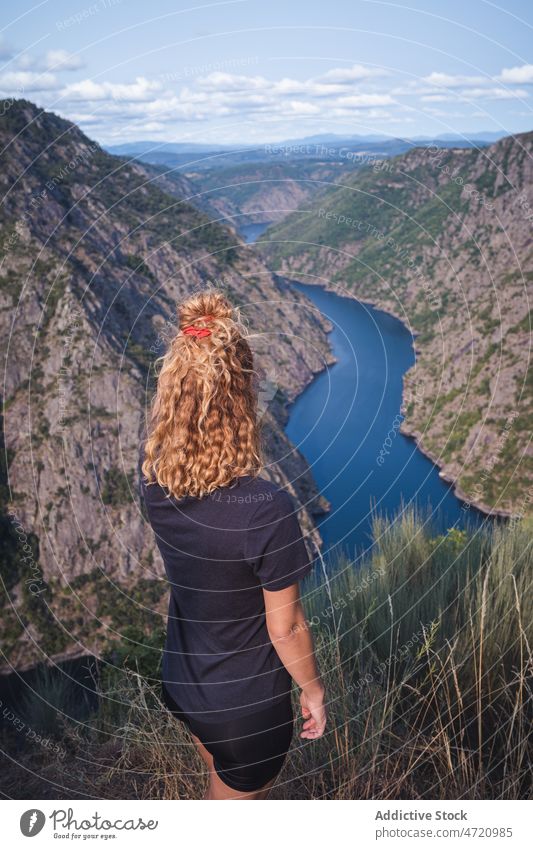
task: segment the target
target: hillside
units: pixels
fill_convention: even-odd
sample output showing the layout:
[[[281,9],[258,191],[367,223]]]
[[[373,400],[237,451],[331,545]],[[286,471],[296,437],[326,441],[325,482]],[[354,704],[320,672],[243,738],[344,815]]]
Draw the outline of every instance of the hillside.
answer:
[[[184,200],[161,190],[139,164],[131,165],[104,152],[74,125],[23,100],[15,102],[0,118],[1,167],[0,316],[4,378],[1,487],[3,544],[1,562],[4,585],[1,643],[8,663],[19,668],[44,657],[95,651],[135,625],[135,641],[155,632],[166,609],[166,582],[151,531],[140,513],[137,497],[136,464],[139,438],[153,387],[153,366],[174,326],[176,301],[200,283],[221,284],[234,303],[240,305],[255,335],[255,345],[265,382],[263,424],[271,477],[289,488],[302,504],[301,521],[317,543],[310,512],[324,508],[303,458],[292,449],[281,428],[288,404],[330,357],[325,332],[327,325],[294,308],[301,296],[289,293],[235,237]]]
[[[226,223],[238,230],[243,224],[280,221],[304,202],[310,200],[327,184],[332,183],[349,170],[353,171],[354,166],[346,161],[308,160],[302,159],[285,162],[275,161],[269,163],[249,164],[208,171],[188,172],[186,176],[197,193],[194,203],[204,204],[204,208],[214,217],[223,217],[228,219]]]
[[[533,132],[503,139],[484,149],[417,149],[356,173],[327,188],[263,235],[260,245],[271,269],[283,276],[321,285],[369,302],[400,317],[416,334],[416,363],[405,377],[403,433],[414,436],[421,448],[442,468],[442,476],[454,482],[458,494],[488,511],[522,514],[530,511],[533,494],[533,453],[530,441],[533,387],[530,365],[530,327],[529,302],[533,272],[532,214],[533,210]]]
[[[135,155],[135,161],[156,184],[166,192],[187,198],[191,203],[214,219],[237,232],[247,224],[282,221],[291,212],[323,190],[326,186],[354,173],[370,160],[382,161],[384,157],[410,148],[408,142],[384,143],[379,146],[344,143],[343,145],[305,144],[268,145],[233,155],[229,152],[202,156],[182,153],[178,162],[173,152],[122,152],[126,162],[129,156]],[[130,146],[116,146],[117,152]],[[252,153],[255,159],[248,161]]]
[[[299,161],[236,165],[231,167],[186,172],[142,161],[137,164],[152,182],[164,191],[181,199],[186,198],[189,202],[214,220],[237,233],[247,224],[279,221],[305,201],[311,198],[329,184],[340,178],[348,166],[352,172],[354,167],[346,162]]]

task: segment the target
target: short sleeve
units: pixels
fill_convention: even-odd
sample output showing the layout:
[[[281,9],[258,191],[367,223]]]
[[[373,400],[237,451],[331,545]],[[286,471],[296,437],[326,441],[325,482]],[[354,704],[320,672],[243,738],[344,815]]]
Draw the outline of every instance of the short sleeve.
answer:
[[[296,512],[296,508],[290,496],[283,490],[268,492],[268,497],[256,508],[249,522],[246,540],[246,558],[264,589],[272,591],[284,589],[300,580],[311,571],[312,567],[302,535]]]

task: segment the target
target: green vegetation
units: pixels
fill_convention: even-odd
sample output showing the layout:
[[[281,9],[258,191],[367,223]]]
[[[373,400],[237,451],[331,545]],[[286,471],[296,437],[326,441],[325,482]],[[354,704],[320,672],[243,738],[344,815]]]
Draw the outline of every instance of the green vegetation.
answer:
[[[12,522],[7,513],[7,508],[10,496],[8,481],[8,467],[13,455],[6,449],[4,435],[3,416],[0,412],[0,572],[3,588],[8,591],[17,583],[20,572],[20,555],[17,536],[14,530]],[[2,403],[0,398],[0,410],[2,409]],[[5,596],[2,592],[2,603]]]
[[[135,364],[139,368],[142,373],[146,375],[151,372],[150,378],[153,382],[154,378],[153,368],[157,355],[151,351],[148,345],[139,343],[134,341],[129,335],[126,341],[126,349],[128,356]]]
[[[14,304],[18,301],[24,282],[22,276],[18,273],[11,269],[7,269],[0,277],[0,291],[10,295]]]
[[[160,661],[165,639],[165,631],[161,617],[158,618],[158,623],[147,632],[137,625],[128,624],[123,627],[120,633],[120,638],[108,642],[102,654],[104,662],[120,669],[127,669],[138,673],[149,679],[158,678]],[[116,681],[115,673],[107,668],[107,679],[111,684]]]
[[[68,632],[56,618],[53,611],[54,595],[50,586],[45,580],[38,563],[39,555],[38,538],[33,534],[28,534],[28,540],[32,548],[32,558],[29,564],[25,564],[21,569],[21,585],[22,603],[18,609],[22,625],[26,631],[30,626],[39,634],[39,646],[46,655],[53,655],[61,653],[71,643],[71,637]]]
[[[118,215],[130,228],[129,238],[134,238],[138,232],[150,235],[153,245],[167,243],[177,251],[199,251],[202,255],[213,254],[216,263],[221,267],[233,264],[237,256],[233,238],[230,233],[187,202],[167,194],[128,167],[117,168],[117,159],[104,153],[98,183],[91,195],[93,202],[100,201],[107,215]]]
[[[143,275],[151,280],[155,280],[154,275],[141,257],[134,255],[124,255],[123,260],[125,265],[137,273]]]
[[[23,690],[22,696],[17,706],[20,717],[32,731],[51,736],[54,740],[60,740],[64,733],[68,733],[68,722],[74,722],[86,713],[88,704],[79,691],[75,691],[72,685],[72,680],[68,675],[54,667],[41,664],[36,669],[29,681],[29,686]]]
[[[133,479],[133,470],[126,474],[123,470],[116,467],[112,467],[104,471],[104,482],[101,493],[102,503],[107,505],[116,506],[120,506],[130,503],[134,486]]]
[[[475,409],[460,413],[457,417],[452,420],[451,427],[452,428],[441,454],[442,458],[446,460],[450,459],[456,451],[460,450],[464,445],[472,426],[482,421],[483,415],[483,409]]]
[[[52,654],[62,651],[68,641],[66,633],[56,621],[51,610],[52,595],[49,585],[44,581],[39,562],[39,540],[35,534],[26,530],[14,513],[8,514],[10,495],[8,481],[8,466],[12,456],[6,448],[4,439],[3,416],[0,415],[0,607],[1,613],[0,635],[3,652],[7,655],[28,626],[33,624],[41,635],[40,646],[45,653]],[[18,585],[20,602],[15,612],[11,599],[12,593]]]
[[[102,574],[99,583],[101,591],[97,593],[97,607],[96,614],[99,619],[108,618],[116,629],[120,631],[123,637],[133,620],[135,624],[137,634],[142,628],[143,632],[140,639],[147,633],[159,631],[161,623],[161,616],[152,610],[168,589],[166,582],[147,579],[141,579],[132,587],[121,586],[119,583],[108,581]]]
[[[291,161],[279,161],[255,163],[243,163],[224,168],[216,168],[188,175],[195,187],[210,200],[223,196],[224,200],[234,204],[236,209],[242,209],[246,204],[281,184],[294,181],[298,190],[307,192],[313,195],[320,191],[321,183],[330,181],[339,177],[339,168],[319,159],[300,160],[296,163]],[[348,166],[352,172],[354,166]]]
[[[489,168],[487,166],[484,170],[482,175],[476,179],[475,184],[477,190],[487,197],[493,197],[495,193],[495,183],[498,172],[495,167]]]
[[[354,251],[357,255],[331,276],[332,282],[351,288],[361,297],[374,301],[381,297],[388,299],[392,287],[400,299],[409,279],[414,275],[422,275],[431,284],[432,270],[425,264],[425,252],[436,245],[445,227],[457,230],[469,203],[462,195],[463,186],[454,180],[433,184],[426,169],[419,166],[411,170],[403,170],[405,159],[401,157],[391,161],[392,172],[373,173],[369,168],[343,179],[343,185],[329,187],[314,197],[312,210],[298,210],[265,232],[264,253],[277,269],[284,259],[304,260],[307,268],[318,274],[324,273],[323,262],[317,260],[322,245],[329,249]],[[428,294],[421,290],[420,302],[411,319],[421,345],[431,341],[434,337],[439,320],[448,307],[448,293],[443,293],[441,308],[436,308]]]

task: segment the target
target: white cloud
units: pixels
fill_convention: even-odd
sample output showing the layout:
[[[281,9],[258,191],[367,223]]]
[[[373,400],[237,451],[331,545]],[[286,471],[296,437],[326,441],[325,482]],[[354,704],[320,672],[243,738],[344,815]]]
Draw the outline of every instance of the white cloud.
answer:
[[[509,100],[519,98],[528,98],[528,91],[524,89],[508,89],[494,86],[490,88],[479,87],[475,88],[463,88],[452,92],[444,93],[436,93],[424,94],[420,96],[420,101],[428,103],[443,103],[447,102],[452,103],[461,100],[477,99],[478,100]]]
[[[523,89],[513,89],[495,88],[487,89],[476,88],[472,89],[465,89],[458,95],[463,98],[470,99],[474,98],[481,99],[491,99],[504,100],[528,97],[528,92]]]
[[[264,89],[271,87],[271,91],[281,95],[289,95],[287,96],[303,94],[301,95],[310,94],[310,83],[305,81],[300,81],[289,78],[283,78],[277,82],[264,80]]]
[[[377,106],[394,105],[394,100],[387,94],[357,94],[337,98],[335,102],[341,106],[346,107],[366,107]]]
[[[466,85],[483,85],[492,82],[490,77],[474,76],[451,75],[437,72],[433,72],[427,76],[422,78],[424,83],[438,87],[454,88]]]
[[[62,97],[68,101],[105,101],[109,100],[129,102],[139,101],[144,102],[152,100],[155,93],[161,91],[162,87],[161,83],[156,81],[150,81],[143,77],[137,77],[134,83],[127,84],[106,82],[100,83],[87,79],[67,85],[62,91]]]
[[[391,112],[383,109],[352,109],[335,107],[328,111],[328,118],[346,118],[351,120],[360,119],[366,122],[371,120],[380,121],[385,120],[389,121],[398,120]],[[412,120],[403,116],[402,121],[410,122]]]
[[[232,74],[227,72],[215,71],[204,77],[198,77],[197,84],[202,88],[220,91],[246,91],[252,89],[264,89],[268,82],[264,77],[258,76],[252,77],[245,75]]]
[[[253,76],[216,71],[198,79],[197,84],[201,89],[219,92],[237,92],[262,91],[271,96],[288,96],[323,97],[343,94],[352,89],[354,84],[371,77],[383,76],[384,72],[357,65],[345,69],[339,68],[333,69],[320,76],[303,80],[299,80],[287,77],[277,80],[271,80],[259,75]]]
[[[84,67],[85,63],[80,57],[62,49],[48,51],[44,57],[43,64],[46,70],[64,70],[68,71],[77,70]]]
[[[244,74],[217,70],[195,80],[175,91],[164,87],[160,80],[153,81],[139,76],[134,83],[97,82],[87,79],[66,85],[61,92],[64,102],[89,105],[89,109],[81,109],[80,113],[90,112],[91,105],[101,117],[108,116],[119,122],[143,119],[164,123],[179,120],[196,122],[235,116],[242,121],[260,115],[262,120],[300,117],[310,118],[333,113],[345,117],[357,112],[396,104],[389,94],[363,90],[352,81],[367,72],[361,65],[350,69],[342,69],[345,79],[343,83],[336,82],[336,73],[301,81],[286,76],[278,80],[270,80],[260,75],[248,76]]]
[[[425,109],[426,113],[439,118],[445,118],[448,120],[452,118],[465,118],[467,117],[464,113],[454,112],[437,108],[429,108]]]
[[[484,76],[452,75],[438,72],[434,72],[422,78],[422,83],[433,87],[433,91],[423,90],[417,82],[406,84],[412,86],[414,94],[417,88],[423,102],[452,102],[456,97],[467,98],[481,98],[503,100],[526,97],[529,95],[525,89],[506,89],[497,84],[501,83],[512,84],[533,84],[533,65],[523,65],[512,68],[503,69],[500,75],[482,77]],[[442,93],[442,89],[458,89],[456,93]]]
[[[251,77],[244,75],[239,75],[223,72],[214,72],[198,79],[197,84],[201,89],[216,92],[242,92],[259,91],[266,92],[270,95],[289,96],[322,96],[328,94],[343,93],[346,87],[341,85],[335,86],[331,83],[321,83],[312,79],[302,81],[286,77],[276,81],[260,76]]]
[[[37,73],[30,71],[12,71],[4,74],[0,74],[0,90],[5,93],[10,94],[16,94],[22,97],[25,93],[46,91],[57,89],[59,86],[57,79],[53,74],[47,73]]]
[[[78,112],[70,110],[65,111],[60,107],[56,106],[54,110],[61,116],[70,121],[76,124],[85,126],[98,125],[102,122],[99,114],[94,114],[87,112]]]
[[[68,83],[61,74],[79,70],[84,64],[82,58],[62,49],[53,49],[40,56],[24,53],[16,61],[16,70],[0,77],[0,91],[20,94],[26,92],[56,90],[60,89],[58,106],[74,120],[88,127],[101,126],[110,121],[116,128],[143,121],[143,130],[152,125],[154,132],[173,122],[207,122],[228,117],[243,121],[254,121],[258,115],[262,121],[290,120],[298,117],[312,119],[326,114],[347,117],[365,113],[369,117],[374,110],[375,117],[382,118],[379,107],[394,105],[389,93],[375,91],[375,81],[387,75],[387,71],[358,64],[345,67],[335,67],[313,77],[298,79],[289,76],[273,79],[257,74],[247,75],[244,71],[213,70],[183,84],[140,76],[133,81],[120,82],[102,81],[88,78]]]
[[[69,118],[108,137],[151,131],[155,137],[172,126],[180,128],[180,136],[191,124],[191,132],[200,133],[194,125],[207,127],[218,121],[222,133],[228,118],[231,124],[250,125],[254,132],[276,124],[291,133],[303,126],[316,127],[325,120],[342,125],[342,130],[357,123],[371,129],[371,122],[413,123],[415,119],[406,117],[406,113],[424,111],[427,116],[458,118],[457,107],[462,108],[466,100],[509,100],[528,97],[527,89],[515,84],[533,82],[533,66],[504,69],[500,77],[453,74],[434,71],[419,79],[391,78],[387,70],[356,64],[346,67],[334,67],[324,73],[301,79],[287,76],[271,79],[256,72],[233,68],[213,70],[214,65],[205,65],[200,76],[172,75],[153,77],[139,76],[130,81],[116,82],[86,78],[68,82],[65,74],[83,67],[82,59],[58,48],[36,58],[26,55],[16,62],[18,70],[0,77],[1,90],[8,90],[10,85],[28,91],[59,89],[60,100],[57,104]],[[512,82],[516,83],[507,90],[503,82]],[[58,76],[50,72],[55,66]]]
[[[227,94],[221,95],[217,98],[208,98],[199,104],[197,96],[193,95],[191,103],[180,92],[180,96],[163,97],[147,102],[127,102],[111,100],[95,102],[96,121],[87,110],[81,110],[73,115],[69,112],[71,119],[88,126],[100,122],[109,135],[108,121],[118,125],[130,126],[134,123],[141,124],[144,132],[149,121],[163,124],[171,124],[177,121],[190,122],[200,122],[229,117],[236,117],[240,120],[254,120],[254,116],[260,115],[262,121],[273,120],[289,120],[297,118],[316,118],[324,116],[324,108],[322,103],[315,103],[295,98],[281,100],[271,99],[256,95],[248,98],[228,99]],[[342,99],[328,104],[327,115],[332,118],[347,118],[360,117],[382,119],[391,117],[390,113],[378,109],[341,106]]]
[[[299,101],[293,100],[286,104],[291,113],[297,115],[316,115],[321,113],[320,107],[305,101]]]
[[[88,115],[97,115],[101,121],[111,117],[116,121],[126,121],[137,118],[144,120],[151,119],[167,122],[172,122],[178,120],[194,121],[203,119],[213,114],[213,110],[209,108],[201,111],[194,105],[185,103],[175,96],[171,98],[159,98],[144,102],[108,100],[96,103],[92,114],[89,109],[80,110],[79,116],[85,115],[83,122],[87,120]],[[63,113],[73,114],[71,110],[62,109]]]
[[[517,66],[512,68],[504,68],[501,73],[499,79],[501,82],[515,84],[533,84],[533,64],[526,64],[521,66]]]
[[[61,49],[48,51],[44,56],[34,56],[28,53],[21,54],[17,59],[16,63],[17,67],[23,70],[45,71],[72,71],[81,69],[85,63],[80,57]]]
[[[19,69],[23,70],[36,69],[37,65],[37,61],[35,57],[27,53],[23,53],[17,57],[16,65]]]
[[[366,67],[366,66],[355,64],[349,68],[334,68],[317,78],[323,80],[330,81],[334,83],[348,83],[371,78],[387,76],[388,72],[383,69]]]

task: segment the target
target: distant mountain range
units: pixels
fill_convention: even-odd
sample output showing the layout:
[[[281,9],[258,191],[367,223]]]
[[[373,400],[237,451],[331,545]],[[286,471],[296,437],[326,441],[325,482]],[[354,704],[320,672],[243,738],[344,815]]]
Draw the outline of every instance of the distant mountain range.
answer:
[[[187,142],[178,143],[155,141],[137,141],[115,145],[104,145],[105,149],[112,154],[121,156],[152,153],[156,152],[165,153],[200,153],[204,152],[257,150],[267,147],[313,144],[359,144],[393,142],[411,143],[416,142],[434,143],[440,141],[455,142],[460,146],[471,146],[480,142],[485,144],[489,144],[506,136],[507,132],[481,132],[460,134],[456,133],[445,134],[434,137],[428,136],[420,136],[400,138],[381,134],[360,135],[320,134],[274,142],[266,142],[259,144],[206,144]]]
[[[108,146],[107,150],[112,154],[140,160],[147,163],[187,171],[202,171],[232,167],[243,164],[279,161],[299,161],[310,160],[346,161],[349,154],[362,154],[379,157],[393,156],[407,151],[416,146],[427,146],[436,144],[442,147],[483,147],[506,135],[503,133],[486,132],[465,135],[451,134],[435,137],[398,138],[384,135],[346,136],[331,134],[322,134],[270,143],[234,145],[221,145],[186,143],[170,143],[154,141],[140,141]]]

